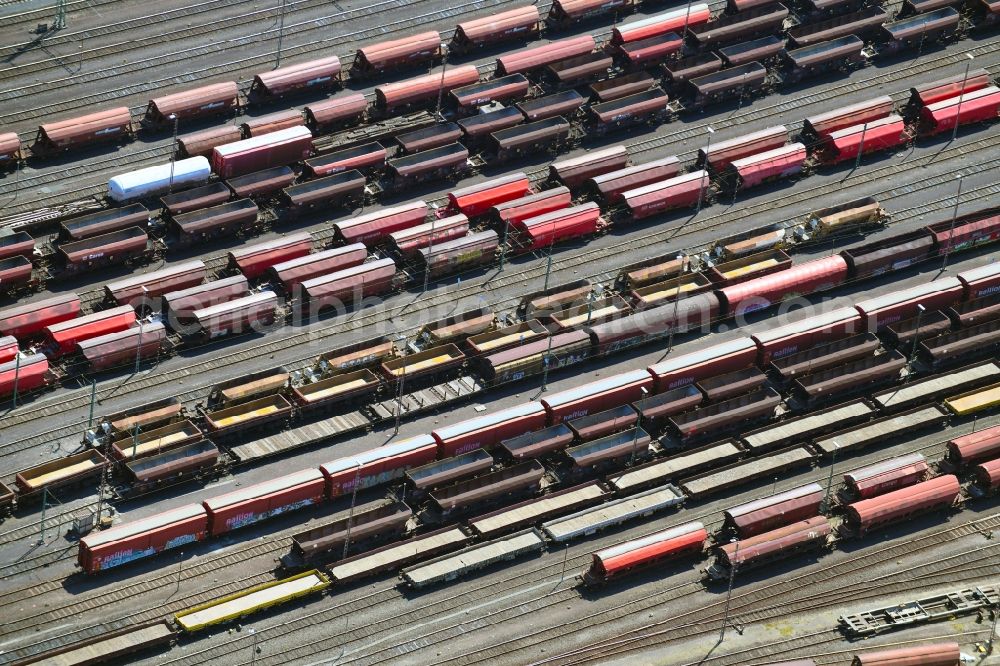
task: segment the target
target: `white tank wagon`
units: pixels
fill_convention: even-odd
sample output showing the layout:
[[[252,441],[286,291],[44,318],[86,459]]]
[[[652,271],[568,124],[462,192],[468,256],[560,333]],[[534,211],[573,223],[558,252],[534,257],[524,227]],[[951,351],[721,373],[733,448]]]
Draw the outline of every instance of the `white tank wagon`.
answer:
[[[178,189],[207,183],[212,174],[208,159],[200,156],[174,161],[173,166],[173,173],[171,177],[171,164],[158,165],[129,172],[112,177],[108,183],[108,197],[115,202],[123,202],[163,195],[174,189]]]

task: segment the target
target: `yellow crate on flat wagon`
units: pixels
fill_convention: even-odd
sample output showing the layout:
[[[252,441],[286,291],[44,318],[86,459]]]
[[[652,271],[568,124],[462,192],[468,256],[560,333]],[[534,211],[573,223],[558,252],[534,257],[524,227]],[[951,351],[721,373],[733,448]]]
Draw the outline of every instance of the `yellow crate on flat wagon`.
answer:
[[[1000,383],[964,393],[945,399],[942,403],[955,415],[962,416],[989,409],[993,409],[1000,406]]]
[[[212,625],[227,622],[286,602],[307,595],[322,591],[331,584],[329,578],[319,570],[310,570],[282,580],[265,583],[186,609],[175,614],[174,621],[179,627],[188,632],[196,631]]]

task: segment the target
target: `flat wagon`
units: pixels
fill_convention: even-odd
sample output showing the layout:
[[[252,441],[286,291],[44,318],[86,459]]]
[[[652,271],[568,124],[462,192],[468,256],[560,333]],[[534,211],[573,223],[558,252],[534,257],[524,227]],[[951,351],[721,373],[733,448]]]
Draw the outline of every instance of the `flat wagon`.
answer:
[[[175,614],[173,618],[176,625],[187,632],[194,632],[216,624],[228,622],[287,602],[297,598],[321,592],[330,585],[330,579],[324,574],[316,569],[298,574],[282,580],[268,582],[186,609]]]

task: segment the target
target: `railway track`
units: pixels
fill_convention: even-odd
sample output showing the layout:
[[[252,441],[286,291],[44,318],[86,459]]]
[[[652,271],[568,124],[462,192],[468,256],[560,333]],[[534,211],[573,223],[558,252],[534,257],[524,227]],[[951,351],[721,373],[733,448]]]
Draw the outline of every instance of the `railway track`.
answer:
[[[860,573],[880,564],[926,551],[956,538],[989,531],[1000,527],[1000,513],[985,518],[969,521],[958,526],[924,536],[904,544],[869,551],[815,571],[783,578],[741,594],[733,594],[729,610],[730,616],[756,621],[788,614],[794,601],[768,607],[770,600],[780,598],[796,590],[802,590],[798,603],[809,605],[808,596],[816,594],[811,586],[843,576]],[[724,616],[725,599],[705,605],[696,610],[678,614],[648,625],[642,629],[624,633],[606,643],[555,655],[539,663],[571,663],[600,662],[612,656],[627,653],[638,648],[673,643],[682,639],[716,631]],[[861,599],[877,585],[870,579],[862,583],[845,585],[842,589],[849,589],[851,585],[864,587],[850,592],[850,599]],[[930,568],[947,561],[944,571],[962,554],[918,565],[913,570]],[[512,640],[485,648],[482,652],[495,650],[499,646],[509,645]],[[551,633],[552,628],[526,635],[530,637],[547,632]],[[565,635],[568,623],[555,628]],[[750,613],[761,611],[770,607],[770,615]],[[993,553],[997,546],[985,546],[989,553]],[[909,583],[909,589],[919,589],[917,584]],[[705,629],[705,623],[714,623],[711,628]],[[977,550],[976,556],[983,554]],[[523,637],[513,640],[522,641]]]
[[[256,73],[262,68],[273,66],[274,54],[269,51],[265,54],[245,57],[189,70],[182,76],[173,76],[145,81],[32,108],[0,115],[0,124],[9,126],[29,120],[48,117],[124,97],[162,90],[181,81],[192,85],[211,77],[228,76],[235,79],[240,71]],[[32,83],[0,92],[0,103],[11,102],[53,85],[66,86],[89,84],[147,70],[165,62],[208,57],[236,47],[277,41],[280,28],[274,27],[236,39],[164,53],[118,67],[111,67],[49,81]],[[415,28],[462,15],[471,11],[497,8],[508,4],[512,0],[473,0],[432,12],[395,20],[373,27],[339,34],[283,48],[283,56],[289,60],[321,50],[385,39],[396,34],[412,33]],[[350,23],[368,15],[368,8],[361,8],[284,26],[284,40],[318,30],[329,31],[333,26]],[[429,1],[381,0],[376,5],[390,7],[412,7]],[[127,41],[114,46],[120,50],[100,55],[119,55],[130,50]],[[146,110],[144,105],[130,108],[135,116]],[[346,70],[352,64],[352,56],[341,59]],[[243,82],[242,92],[249,88],[250,80]]]
[[[703,123],[663,136],[660,146],[695,138],[704,138],[709,125],[716,129],[723,129],[764,119],[807,105],[830,100],[880,84],[904,79],[930,72],[965,60],[965,52],[938,56],[910,66],[905,69],[898,69],[866,79],[833,86],[826,86],[790,100],[731,116],[711,123]],[[27,212],[32,208],[50,208],[67,201],[89,199],[103,195],[107,185],[103,182],[62,192],[46,194],[8,206],[13,214]],[[12,186],[0,188],[0,199],[12,195],[16,191],[66,180],[62,172],[45,172],[36,176],[31,176],[33,185],[27,187],[21,182],[14,191]],[[988,57],[1000,50],[1000,40],[977,45],[967,51],[977,58]],[[125,156],[117,156],[118,167],[123,171],[147,165],[147,160],[140,154],[136,160],[131,153]],[[490,62],[479,66],[481,74],[491,73],[494,65]],[[132,108],[133,115],[139,117],[145,112],[145,106]],[[897,102],[909,93],[904,90],[893,95]],[[995,63],[986,67],[994,74],[1000,66]],[[547,177],[547,168],[530,172],[533,177],[542,172]],[[25,132],[23,139],[30,138],[31,132]],[[609,36],[611,31],[606,31],[598,36]],[[6,119],[0,115],[0,125]],[[244,87],[249,88],[249,82],[245,82]],[[4,98],[0,92],[0,102]]]
[[[846,640],[838,630],[830,629],[813,632],[808,634],[723,655],[710,654],[697,661],[685,663],[681,666],[698,666],[704,664],[737,664],[756,663],[758,659],[784,658],[793,659],[803,659],[810,658],[818,664],[848,664],[853,655],[862,652],[917,645],[948,640],[966,643],[973,641],[978,637],[988,637],[989,629],[985,628],[973,631],[943,634],[936,634],[932,637],[895,641],[870,647],[860,646],[848,649],[831,650],[819,653],[809,653],[822,645],[843,644]],[[731,661],[736,657],[740,661]]]
[[[18,27],[33,29],[40,22],[47,22],[53,18],[54,10],[53,6],[46,6],[42,8],[1,15],[5,29],[9,30]],[[68,17],[76,12],[108,6],[115,4],[122,0],[67,0],[65,6],[66,12]]]
[[[383,622],[378,622],[378,634],[387,633],[394,641],[387,646],[382,646],[389,637],[373,640],[346,650],[339,663],[363,662],[367,664],[390,663],[409,655],[416,649],[429,649],[474,631],[487,629],[507,620],[522,619],[530,613],[539,613],[579,597],[579,592],[574,588],[559,589],[556,580],[556,588],[539,596],[516,602],[471,618],[464,614],[461,621],[432,629],[415,637],[404,630],[401,637],[395,624],[383,628]],[[695,595],[703,590],[700,579],[671,586],[587,615],[583,618],[562,624],[555,628],[551,640],[558,640],[565,635],[568,626],[582,623],[590,627],[598,618],[601,622],[653,609]],[[278,663],[282,659],[304,660],[322,653],[332,653],[337,646],[349,646],[358,641],[338,632],[333,635],[310,641],[277,655],[263,657],[261,664]],[[459,657],[440,659],[435,663],[474,663],[512,656],[510,651],[496,653],[488,647],[479,651],[465,652]],[[989,557],[995,555],[1000,546],[990,545],[977,554],[984,563],[976,569],[976,574],[985,574],[989,566]],[[258,638],[265,639],[265,632],[280,629],[282,636],[286,636],[294,620],[258,631]],[[891,585],[898,585],[897,581],[881,585],[875,582],[865,588],[872,594],[881,594]],[[418,627],[435,622],[436,614],[429,616],[420,616]],[[583,565],[589,558],[589,551],[573,559]],[[897,551],[877,561],[887,562],[900,556]],[[875,560],[868,557],[859,568],[869,568]],[[913,569],[926,569],[943,564],[939,561]],[[832,580],[843,567],[834,566],[829,569],[839,569],[829,575]],[[539,568],[517,577],[534,576]],[[514,596],[516,591],[505,589],[505,596]],[[442,619],[448,620],[459,613],[451,612]],[[558,567],[562,563],[557,559],[549,567]],[[893,577],[913,572],[909,570],[896,573]],[[939,574],[950,575],[954,573],[950,569]],[[694,627],[700,630],[706,619]],[[529,591],[532,584],[524,583]]]
[[[136,594],[156,587],[149,587],[150,581],[144,580],[122,586],[76,604],[64,604],[46,611],[26,619],[35,620],[31,624],[14,628],[11,633],[23,633],[42,626],[47,622],[62,621],[78,613],[96,611]],[[238,550],[191,567],[184,571],[184,580],[218,573],[220,565],[231,566],[235,562],[244,562],[247,558],[278,554],[287,549],[287,538],[302,527],[297,527],[267,537],[267,542],[246,546]],[[144,621],[207,600],[203,593],[181,598],[169,608],[163,606],[134,612],[97,625],[70,632],[60,637],[61,643],[82,640],[94,635]],[[591,548],[579,554],[566,558],[566,563],[554,561],[513,577],[508,577],[504,581],[524,581],[530,576],[529,585],[546,580],[549,571],[559,568],[571,575],[589,562]],[[61,588],[63,584],[61,578],[7,592],[4,596],[0,610],[34,599]],[[683,521],[700,520],[713,532],[721,526],[721,511],[736,500],[727,499],[711,502],[699,509],[699,515]],[[322,609],[293,625],[284,622],[280,625],[283,633],[339,617],[333,609]],[[924,452],[928,459],[936,459],[944,453],[944,444],[933,433],[916,441],[920,446],[913,452]],[[338,634],[342,644],[347,644],[347,635],[365,638],[375,635],[361,627]],[[56,639],[50,639],[32,645],[22,646],[17,650],[30,650],[35,653],[56,647],[53,643]],[[242,579],[237,589],[270,579],[271,573]],[[175,570],[169,566],[158,578],[163,586],[173,580]],[[616,535],[597,538],[598,543],[590,546],[610,545],[620,540]],[[982,419],[980,425],[985,428],[1000,422],[1000,414]],[[395,585],[380,590],[387,601],[398,597],[398,593],[389,594]],[[803,480],[799,479],[779,485],[782,491],[802,484]],[[867,460],[866,464],[890,459],[876,452],[867,458],[878,456],[877,460]],[[825,473],[818,472],[813,480],[822,481],[827,478]],[[480,588],[463,593],[462,598],[468,600],[468,596]],[[66,553],[62,559],[72,559],[76,553]],[[382,622],[378,624],[379,633],[386,627]],[[8,634],[0,627],[0,637]],[[657,530],[651,530],[640,536],[651,534]],[[492,590],[493,584],[483,586]],[[216,593],[223,594],[232,589]]]
[[[206,0],[181,7],[150,13],[116,22],[73,31],[60,31],[44,38],[43,45],[48,48],[70,44],[81,45],[87,40],[122,34],[137,29],[181,20],[189,21],[193,18],[216,11],[222,8],[242,5],[241,0]],[[203,27],[215,28],[241,25],[249,21],[248,17],[263,18],[276,15],[276,8],[272,7],[200,24],[189,29],[163,33],[164,40],[205,34]],[[0,47],[0,62],[15,61],[18,55],[38,46],[38,39]],[[289,0],[285,5],[286,17],[317,4],[315,0]],[[66,58],[51,58],[31,64],[62,61]],[[16,66],[0,71],[0,75],[7,71],[16,70]]]
[[[119,389],[119,384],[98,390],[98,402],[113,394],[120,396],[141,392],[161,383],[190,377],[250,359],[273,354],[306,341],[314,343],[404,314],[408,316],[441,308],[446,310],[466,298],[481,298],[482,282],[468,282],[462,286],[423,298],[413,308],[402,306],[388,312],[386,317],[378,310],[327,326],[295,333],[283,339],[270,341],[182,368],[162,372],[133,381]],[[884,165],[868,171],[856,173],[843,180],[807,189],[798,189],[775,201],[761,201],[731,213],[722,213],[677,226],[673,225],[645,235],[647,245],[672,242],[697,232],[718,228],[746,216],[777,211],[873,179],[886,179],[908,173],[916,173],[932,161],[961,156],[967,158],[981,150],[988,150],[1000,146],[1000,135],[990,135],[972,143],[961,143],[906,162]],[[90,405],[90,389],[78,389],[75,396],[9,414],[0,419],[0,429],[6,429]],[[633,241],[628,240],[599,248],[593,248],[553,262],[552,269],[557,272],[581,267],[632,248]],[[545,265],[540,265],[487,281],[486,288],[492,293],[523,293],[524,289],[510,289],[545,275]],[[919,185],[908,185],[879,192],[875,196],[886,201],[952,181],[953,173],[919,179]],[[0,448],[0,457],[27,448],[34,437]],[[184,400],[202,397],[210,387],[182,391],[178,397]],[[486,303],[500,310],[519,299],[507,297]],[[992,158],[978,165],[968,165],[969,170],[990,167]],[[307,363],[310,356],[285,363]],[[84,420],[76,423],[78,432],[82,432]],[[797,218],[789,218],[785,223],[794,223]]]

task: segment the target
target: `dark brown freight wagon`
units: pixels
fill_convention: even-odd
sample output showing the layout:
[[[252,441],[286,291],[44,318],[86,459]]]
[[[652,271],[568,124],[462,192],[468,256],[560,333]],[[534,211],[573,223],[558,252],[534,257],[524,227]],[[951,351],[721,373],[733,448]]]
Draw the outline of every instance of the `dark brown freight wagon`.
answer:
[[[500,110],[474,116],[457,121],[463,132],[467,146],[479,146],[493,133],[516,126],[524,121],[524,115],[515,107],[508,107]]]
[[[296,213],[312,210],[326,210],[342,206],[354,207],[363,202],[366,182],[364,175],[355,169],[293,185],[283,190],[283,196],[290,209]]]
[[[787,71],[784,75],[784,80],[790,84],[805,78],[833,71],[847,71],[865,63],[867,59],[864,49],[864,42],[857,37],[851,35],[844,37],[796,49],[783,51],[783,57],[786,62]]]
[[[531,122],[560,116],[571,117],[582,107],[586,100],[573,89],[517,103],[515,106],[522,112],[526,121]]]
[[[94,236],[111,233],[132,227],[144,229],[148,226],[150,215],[149,211],[144,205],[138,203],[127,206],[100,211],[65,221],[60,224],[60,239],[78,241]]]
[[[480,511],[499,502],[537,492],[541,486],[546,470],[538,461],[532,460],[433,491],[429,496],[441,519],[461,514]]]
[[[436,148],[457,142],[462,137],[462,129],[453,122],[445,122],[395,136],[395,140],[403,154],[411,154]]]
[[[741,41],[760,36],[778,34],[784,21],[789,15],[788,9],[780,3],[775,3],[730,15],[722,15],[702,24],[689,27],[688,31],[695,43],[702,48],[709,48]]]
[[[496,156],[501,161],[523,156],[536,155],[540,152],[556,151],[569,139],[571,127],[569,123],[560,116],[533,122],[492,133],[492,139]]]
[[[691,94],[692,108],[700,108],[706,105],[737,98],[743,99],[752,97],[763,93],[767,80],[767,69],[759,63],[754,62],[691,79],[688,83]]]
[[[591,105],[590,110],[591,119],[594,124],[595,132],[600,134],[627,127],[644,123],[651,124],[657,124],[665,121],[669,117],[670,112],[667,106],[669,98],[659,87],[653,89],[607,102]]]
[[[163,196],[160,200],[161,204],[169,215],[176,215],[222,204],[230,200],[231,190],[223,182],[215,182],[207,185]]]
[[[754,62],[767,63],[776,58],[786,44],[785,39],[771,35],[769,36],[719,49],[717,52],[728,67],[734,67]]]
[[[869,7],[861,11],[845,14],[829,19],[817,22],[795,26],[787,31],[788,36],[795,47],[801,47],[852,35],[864,37],[873,35],[890,17],[879,7]]]
[[[716,72],[722,68],[723,62],[720,57],[713,53],[705,53],[671,61],[664,65],[664,77],[666,81],[676,86],[690,80]]]
[[[109,233],[90,237],[83,240],[61,244],[56,248],[63,265],[63,275],[73,275],[109,266],[122,266],[151,256],[155,248],[144,231],[136,226]]]
[[[468,149],[458,142],[399,158],[387,160],[388,170],[397,184],[408,184],[446,178],[456,179],[468,170]]]
[[[258,209],[256,204],[247,198],[224,204],[177,215],[170,218],[170,226],[176,234],[178,247],[186,247],[202,243],[217,238],[233,235],[242,230],[255,227],[258,219]]]

